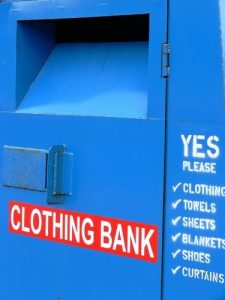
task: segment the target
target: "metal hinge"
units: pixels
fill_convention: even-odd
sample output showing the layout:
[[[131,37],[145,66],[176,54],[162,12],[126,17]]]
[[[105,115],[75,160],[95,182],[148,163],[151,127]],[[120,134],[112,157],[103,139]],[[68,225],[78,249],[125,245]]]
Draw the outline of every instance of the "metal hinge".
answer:
[[[72,190],[72,166],[73,154],[66,151],[66,145],[53,145],[49,150],[48,154],[47,173],[47,200],[48,204],[60,204],[64,203],[65,196],[71,196]]]
[[[161,74],[162,78],[169,78],[170,76],[170,61],[171,45],[168,43],[163,43],[162,46],[162,61]]]

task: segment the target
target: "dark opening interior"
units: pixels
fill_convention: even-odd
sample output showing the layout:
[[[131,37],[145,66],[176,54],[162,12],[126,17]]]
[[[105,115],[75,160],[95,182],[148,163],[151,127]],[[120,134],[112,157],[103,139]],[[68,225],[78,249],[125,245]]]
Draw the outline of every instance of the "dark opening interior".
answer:
[[[79,42],[115,42],[144,41],[149,41],[149,15],[138,15],[106,17],[90,18],[59,20],[56,23],[56,42],[59,43],[72,42],[70,43]]]
[[[38,20],[19,21],[17,28],[17,111],[23,112],[42,113],[70,114],[100,116],[127,117],[146,118],[148,95],[148,62],[150,17],[147,13],[142,15],[135,15],[77,18],[72,19]]]

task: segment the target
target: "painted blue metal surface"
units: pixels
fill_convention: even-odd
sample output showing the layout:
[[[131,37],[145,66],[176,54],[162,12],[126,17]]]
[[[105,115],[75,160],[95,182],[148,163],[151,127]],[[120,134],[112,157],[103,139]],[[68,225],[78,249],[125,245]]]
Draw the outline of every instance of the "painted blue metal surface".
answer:
[[[2,187],[0,191],[2,202],[0,210],[1,248],[0,264],[2,269],[0,296],[3,300],[26,299],[74,299],[185,300],[223,300],[225,295],[225,268],[223,263],[225,246],[224,221],[225,208],[224,203],[225,191],[224,168],[225,163],[224,114],[224,38],[225,26],[224,17],[225,5],[223,0],[193,1],[170,0],[169,39],[171,46],[170,62],[171,76],[168,83],[167,100],[167,110],[165,110],[166,87],[165,80],[161,78],[161,55],[162,43],[166,41],[166,21],[167,1],[114,1],[105,3],[95,0],[75,3],[71,1],[32,1],[5,3],[0,6],[0,26],[7,29],[0,31],[0,106],[1,112],[0,165],[3,165],[4,145],[45,149],[53,145],[67,144],[75,157],[71,195],[60,205],[63,209],[159,225],[159,259],[156,265],[113,255],[12,235],[8,231],[8,203],[10,199],[29,203],[46,205],[47,194],[19,189]],[[55,29],[51,25],[58,19],[97,17],[134,14],[150,14],[150,24],[149,41],[84,43],[59,43],[54,39]],[[106,49],[111,50],[107,60],[104,79],[96,80],[103,65]],[[55,184],[55,192],[61,194],[62,187]],[[45,21],[39,28],[38,20]],[[165,160],[165,137],[167,142]],[[165,111],[168,119],[165,124]],[[4,182],[3,173],[0,178]],[[52,168],[57,166],[54,161]]]
[[[27,90],[29,90],[32,83],[35,79],[39,72],[42,68],[47,58],[50,54],[53,48],[55,43],[53,34],[54,32],[54,28],[53,24],[48,24],[48,26],[38,23],[26,25],[21,22],[17,24],[17,40],[16,45],[17,49],[16,56],[16,97],[15,101],[16,108],[21,102],[26,94]]]
[[[66,200],[61,208],[71,210],[147,223],[159,224],[162,216],[162,203],[160,199],[162,195],[162,172],[152,172],[152,170],[163,170],[159,162],[159,157],[163,156],[163,140],[159,140],[159,136],[163,135],[163,121],[142,120],[113,118],[97,118],[46,116],[4,113],[2,118],[4,133],[2,139],[15,145],[26,144],[29,136],[29,145],[47,148],[49,144],[66,142],[70,146],[70,151],[75,153],[72,196]],[[45,241],[33,240],[29,238],[12,236],[8,232],[8,199],[14,199],[40,205],[46,205],[46,197],[41,193],[3,188],[2,193],[4,200],[1,207],[1,226],[3,233],[0,239],[3,246],[1,251],[2,255],[0,259],[4,270],[2,284],[7,286],[8,282],[14,282],[14,289],[2,289],[1,294],[4,299],[13,299],[16,294],[25,298],[31,295],[33,299],[43,298],[48,299],[58,295],[69,300],[79,296],[82,299],[104,299],[105,295],[110,299],[129,297],[133,299],[139,298],[148,299],[150,294],[152,299],[158,299],[160,292],[161,258],[157,264],[151,264],[130,259],[83,249],[60,245]],[[36,136],[40,134],[39,123],[46,129],[41,134],[41,138],[37,141]],[[54,129],[63,122],[64,127],[56,133]],[[9,122],[13,122],[16,127],[7,129]],[[24,290],[21,286],[25,279],[28,288]],[[161,148],[151,147],[155,140]],[[27,128],[27,123],[32,124],[32,128]],[[159,248],[159,258],[162,253]],[[18,133],[25,132],[22,136]],[[10,256],[10,261],[5,258]],[[16,252],[12,249],[16,246]]]
[[[222,77],[221,29],[220,22],[219,2],[211,0],[205,2],[201,0],[197,4],[193,1],[182,3],[175,0],[171,0],[169,38],[172,46],[170,63],[172,68],[170,81],[169,94],[170,99],[173,99],[173,104],[168,106],[168,120],[172,121],[175,120],[190,122],[224,122],[224,112],[223,89],[220,88],[223,84]],[[204,5],[204,14],[201,10],[202,5]]]
[[[222,45],[222,51],[223,67],[223,79],[225,83],[225,2],[225,1],[221,0],[219,2],[220,18],[221,33]],[[224,85],[224,94],[225,92],[225,84]]]
[[[28,113],[68,114],[88,116],[122,117],[129,118],[143,118],[147,117],[147,109],[148,91],[147,87],[148,69],[148,42],[126,42],[124,43],[104,43],[78,44],[80,43],[59,44],[56,46],[41,72],[27,93],[17,111]]]
[[[47,157],[47,152],[44,150],[33,149],[8,146],[4,146],[3,153],[3,183],[5,186],[21,188],[42,191],[46,191],[46,179]]]
[[[150,33],[151,43],[149,43],[149,53],[151,61],[147,64],[152,66],[148,70],[148,86],[147,90],[148,94],[147,115],[150,117],[158,118],[164,115],[164,92],[165,82],[160,80],[161,74],[161,50],[162,44],[165,40],[166,22],[167,13],[165,0],[155,1],[141,1],[138,6],[136,1],[112,1],[102,5],[101,1],[94,0],[86,2],[74,3],[74,1],[67,1],[62,3],[62,1],[54,1],[54,4],[50,1],[37,1],[15,2],[11,4],[6,3],[1,5],[1,20],[2,24],[8,24],[7,12],[10,8],[11,14],[10,25],[7,32],[5,31],[1,32],[2,48],[1,52],[2,70],[4,74],[1,79],[1,91],[2,99],[0,109],[6,111],[13,110],[17,107],[18,91],[17,86],[21,90],[20,86],[25,87],[33,78],[27,78],[28,74],[34,75],[38,65],[41,66],[41,57],[46,56],[50,48],[51,40],[46,41],[46,32],[42,36],[42,42],[40,43],[39,35],[36,34],[30,35],[31,30],[27,30],[22,34],[31,37],[27,42],[29,45],[29,52],[23,50],[21,54],[23,63],[24,52],[26,56],[27,64],[16,67],[18,63],[16,60],[16,33],[16,20],[21,21],[32,20],[53,20],[67,18],[101,17],[108,16],[140,14],[146,14],[150,13],[151,18],[150,23]],[[36,47],[40,48],[40,56],[38,62],[34,58],[37,52]],[[18,39],[20,36],[20,22],[19,23]],[[26,70],[29,64],[29,73]],[[18,73],[23,76],[17,76]],[[160,19],[160,25],[158,24]]]
[[[172,47],[171,56],[171,75],[168,92],[167,137],[167,144],[165,218],[164,246],[163,285],[163,300],[189,299],[220,300],[224,299],[225,295],[224,238],[224,215],[225,211],[224,200],[224,168],[225,162],[224,149],[225,145],[224,134],[224,89],[222,56],[224,56],[224,1],[180,1],[172,0],[170,10],[170,25],[169,34]]]
[[[150,224],[159,225],[158,262],[154,264],[113,255],[21,236],[10,234],[8,230],[8,204],[11,199],[32,204],[47,205],[47,193],[1,187],[0,227],[1,231],[0,240],[1,250],[0,263],[1,267],[0,276],[1,280],[0,299],[9,300],[21,299],[46,300],[59,298],[63,300],[82,299],[100,299],[158,300],[161,296],[163,195],[166,81],[161,77],[161,55],[162,43],[166,42],[167,8],[167,0],[140,0],[118,0],[103,2],[98,0],[72,1],[26,1],[0,4],[0,11],[0,35],[0,119],[1,124],[0,147],[0,166],[2,165],[3,145],[10,145],[40,149],[48,149],[53,145],[67,145],[75,157],[73,171],[72,194],[63,204],[54,206],[62,209]],[[61,19],[129,15],[150,14],[149,41],[140,43],[136,41],[109,45],[112,54],[109,58],[104,86],[99,81],[95,88],[101,96],[96,103],[93,96],[94,90],[93,84],[90,91],[85,89],[86,74],[91,74],[92,81],[99,61],[94,60],[89,73],[81,74],[79,87],[84,88],[84,94],[89,96],[88,103],[82,102],[83,107],[78,109],[76,100],[71,104],[73,98],[82,96],[82,92],[73,89],[73,84],[67,85],[68,75],[79,76],[80,72],[71,72],[72,67],[84,65],[87,69],[86,52],[78,53],[77,49],[83,49],[84,45],[77,45],[76,52],[73,45],[63,45],[46,37],[50,34],[33,25],[38,19],[47,21]],[[71,66],[68,62],[68,74],[61,74],[55,65],[71,58]],[[96,51],[94,58],[102,61],[103,52],[101,44],[94,47]],[[61,102],[59,106],[56,95],[62,92]],[[104,92],[104,88],[111,88],[110,95]],[[108,99],[110,107],[101,107]],[[36,21],[25,26],[24,21]],[[142,77],[140,81],[136,81],[137,74]],[[126,63],[121,72],[117,69]],[[1,172],[0,181],[4,181]],[[51,77],[56,73],[56,78]],[[70,55],[64,56],[70,51]]]

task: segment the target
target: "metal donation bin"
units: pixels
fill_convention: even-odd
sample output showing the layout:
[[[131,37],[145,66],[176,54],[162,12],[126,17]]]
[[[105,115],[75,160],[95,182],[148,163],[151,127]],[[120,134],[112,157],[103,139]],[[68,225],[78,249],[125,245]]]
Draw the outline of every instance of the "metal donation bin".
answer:
[[[170,0],[81,0],[35,0],[31,1],[0,1],[0,243],[1,250],[0,263],[0,300],[202,300],[221,300],[225,299],[225,127],[224,98],[225,92],[225,0],[190,1]]]
[[[166,1],[133,0],[129,1],[57,1],[19,1],[5,2],[0,5],[0,149],[1,187],[0,192],[2,203],[0,210],[1,280],[0,299],[9,300],[92,299],[149,299],[159,299],[161,292],[162,231],[165,110],[166,80],[161,77],[161,56],[162,42],[166,42],[166,26],[167,12]]]

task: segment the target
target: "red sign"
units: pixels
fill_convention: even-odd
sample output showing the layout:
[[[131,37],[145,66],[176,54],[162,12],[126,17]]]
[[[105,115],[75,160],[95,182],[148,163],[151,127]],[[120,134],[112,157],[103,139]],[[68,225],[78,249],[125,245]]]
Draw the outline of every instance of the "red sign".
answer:
[[[150,225],[139,223],[85,214],[77,212],[55,209],[47,207],[17,202],[10,202],[9,215],[10,220],[9,227],[10,232],[28,236],[85,248],[96,250],[143,260],[150,262],[157,262],[158,256],[158,227],[154,225]]]

